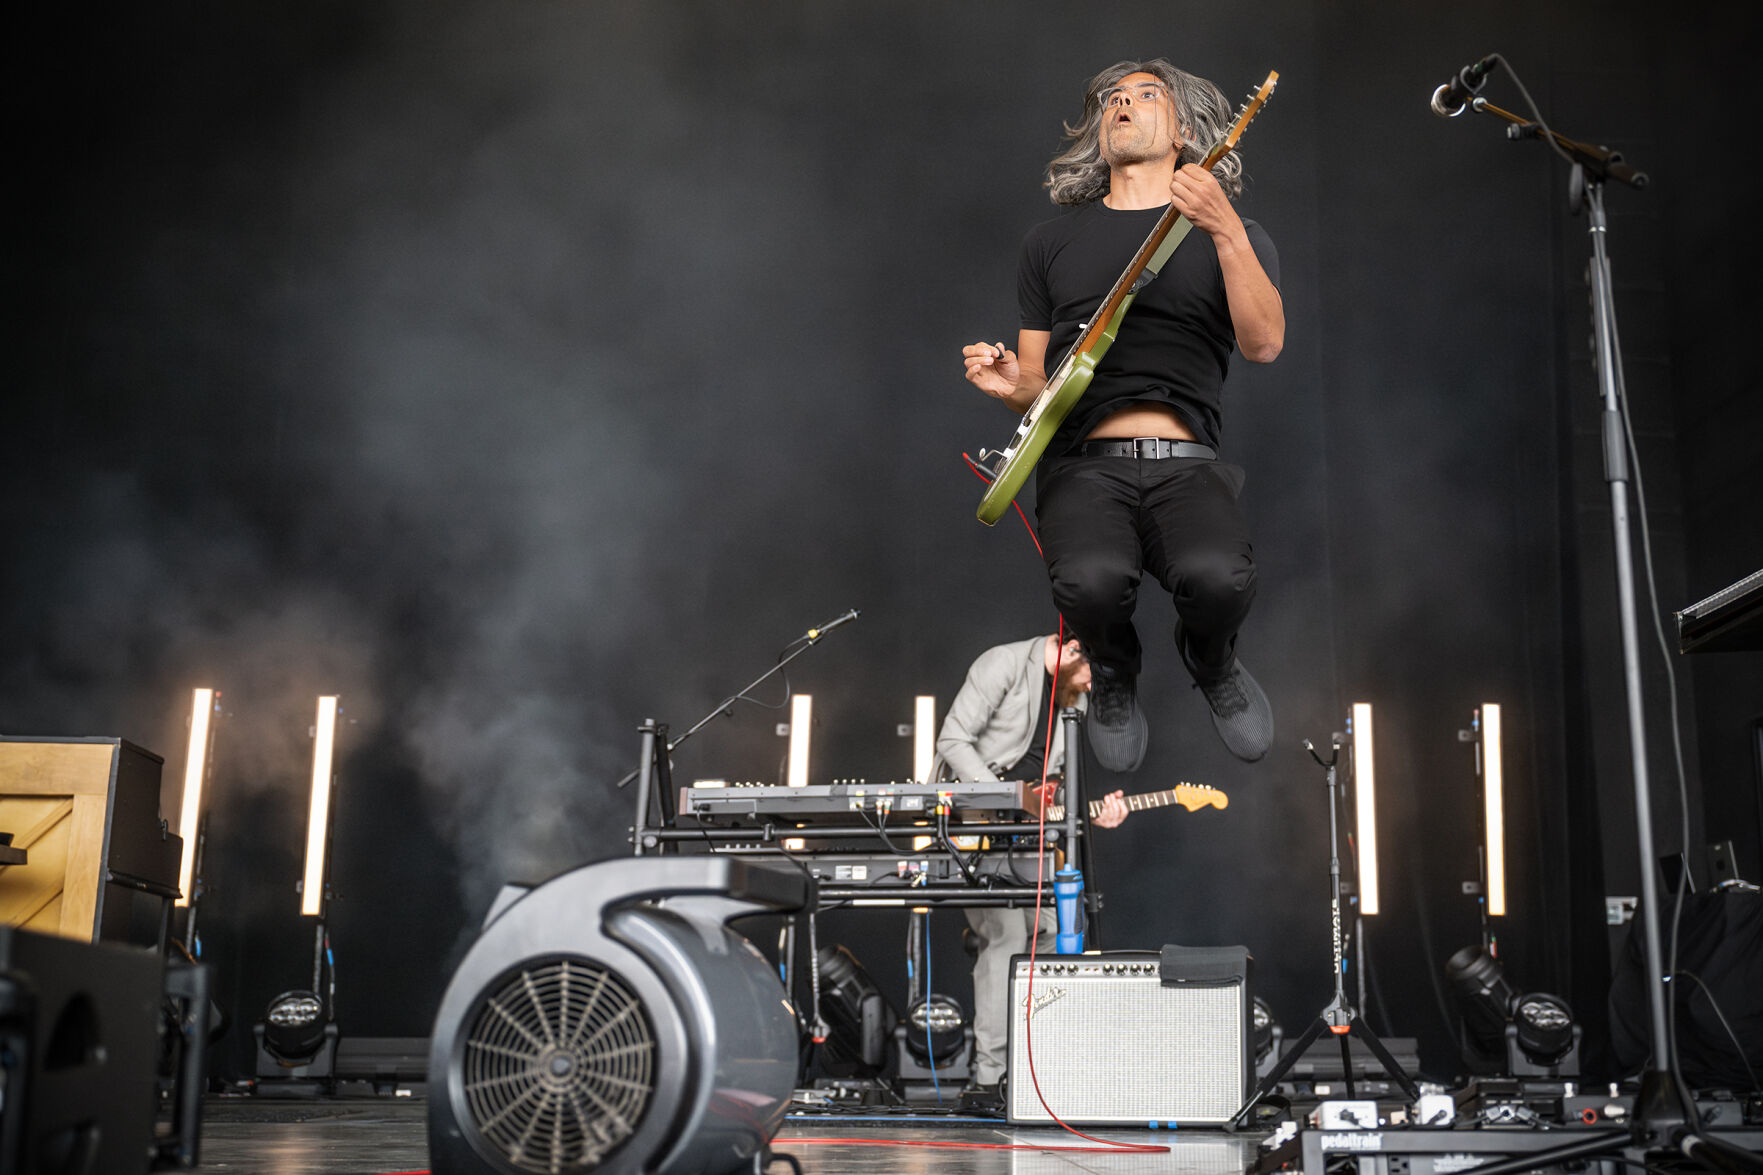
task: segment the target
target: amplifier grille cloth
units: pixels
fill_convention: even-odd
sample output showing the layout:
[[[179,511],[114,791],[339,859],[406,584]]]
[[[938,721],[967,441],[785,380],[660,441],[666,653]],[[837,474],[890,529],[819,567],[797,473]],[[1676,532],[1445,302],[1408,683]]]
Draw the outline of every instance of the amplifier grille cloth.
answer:
[[[1245,1097],[1243,998],[1240,986],[1163,986],[1157,976],[1035,975],[1034,1068],[1042,1096],[1059,1117],[1074,1122],[1227,1122]],[[1031,1080],[1024,1036],[1028,964],[1020,963],[1012,983],[1012,1025],[1009,1092],[1012,1119],[1050,1121]]]

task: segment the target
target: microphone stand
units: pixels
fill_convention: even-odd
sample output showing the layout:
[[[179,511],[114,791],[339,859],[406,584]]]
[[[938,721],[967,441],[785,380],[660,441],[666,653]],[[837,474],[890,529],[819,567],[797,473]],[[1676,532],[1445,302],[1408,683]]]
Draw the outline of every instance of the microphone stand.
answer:
[[[1620,153],[1574,141],[1476,97],[1469,107],[1507,121],[1507,136],[1515,141],[1545,136],[1573,162],[1568,191],[1570,212],[1587,211],[1592,254],[1589,266],[1593,319],[1593,356],[1603,403],[1602,430],[1605,471],[1611,506],[1641,889],[1640,909],[1653,1049],[1628,1127],[1550,1149],[1476,1167],[1476,1175],[1510,1175],[1607,1154],[1639,1163],[1649,1150],[1668,1147],[1719,1167],[1721,1155],[1755,1165],[1755,1154],[1701,1129],[1690,1092],[1678,1080],[1666,1016],[1665,963],[1661,948],[1656,857],[1652,821],[1628,495],[1629,463],[1621,400],[1624,388],[1607,244],[1608,228],[1603,199],[1604,184],[1611,178],[1640,189],[1648,183],[1647,175],[1623,163]]]
[[[1624,163],[1619,152],[1573,140],[1493,104],[1479,95],[1468,102],[1469,107],[1477,112],[1491,115],[1507,122],[1507,137],[1515,141],[1545,136],[1576,165],[1570,192],[1570,211],[1577,215],[1583,202],[1579,190],[1588,181],[1599,186],[1607,179],[1615,179],[1637,189],[1645,188],[1649,182],[1648,175]],[[1601,229],[1594,227],[1594,253],[1599,252],[1596,245]],[[1603,258],[1604,278],[1609,279],[1607,259]],[[1602,217],[1601,193],[1598,199],[1597,216]]]
[[[660,802],[666,826],[672,826],[671,808],[667,797],[669,762],[672,752],[716,718],[731,712],[733,705],[820,641],[834,629],[861,616],[857,609],[849,609],[838,617],[806,632],[786,655],[781,656],[774,665],[734,694],[726,698],[675,740],[667,741],[667,727],[648,717],[637,729],[642,736],[639,766],[617,781],[615,786],[621,790],[640,777],[641,782],[636,795],[635,822],[631,831],[635,856],[644,855],[651,787],[659,779],[661,786]]]

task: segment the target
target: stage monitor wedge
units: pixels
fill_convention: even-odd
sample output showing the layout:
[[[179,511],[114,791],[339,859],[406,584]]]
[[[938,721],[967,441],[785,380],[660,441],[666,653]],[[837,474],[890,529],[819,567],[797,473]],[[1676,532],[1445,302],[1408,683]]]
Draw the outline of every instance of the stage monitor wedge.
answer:
[[[4,1101],[0,1101],[0,1135],[17,1153],[0,1155],[0,1169],[25,1175],[146,1175],[153,1150],[161,1005],[164,994],[164,964],[157,954],[135,948],[71,941],[65,937],[0,926],[0,1035],[7,1039]]]

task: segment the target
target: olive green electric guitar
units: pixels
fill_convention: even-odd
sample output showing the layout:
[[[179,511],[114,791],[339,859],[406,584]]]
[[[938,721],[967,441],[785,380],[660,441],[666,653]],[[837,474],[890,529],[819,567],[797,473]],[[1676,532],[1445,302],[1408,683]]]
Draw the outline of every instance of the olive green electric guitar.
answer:
[[[1122,320],[1141,288],[1153,279],[1193,226],[1171,206],[1167,209],[1067,353],[1027,411],[1008,446],[1003,451],[980,450],[980,462],[995,462],[987,466],[991,479],[976,516],[989,526],[1004,515],[1055,433],[1090,384],[1095,369],[1114,340]],[[1208,170],[1233,149],[1246,128],[1271,95],[1279,74],[1271,70],[1263,84],[1249,99],[1200,165]]]

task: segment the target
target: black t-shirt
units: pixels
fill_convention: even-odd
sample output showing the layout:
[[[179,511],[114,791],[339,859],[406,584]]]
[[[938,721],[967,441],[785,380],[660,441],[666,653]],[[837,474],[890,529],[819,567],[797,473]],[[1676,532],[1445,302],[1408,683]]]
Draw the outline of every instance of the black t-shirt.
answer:
[[[1222,389],[1235,339],[1216,249],[1208,233],[1192,228],[1153,281],[1140,290],[1085,393],[1056,434],[1048,453],[1064,453],[1113,411],[1134,402],[1170,403],[1198,438],[1216,447],[1219,442]],[[1046,363],[1049,377],[1163,213],[1163,208],[1116,211],[1097,199],[1032,228],[1024,239],[1019,269],[1020,324],[1024,329],[1051,331]],[[1266,232],[1254,221],[1244,220],[1248,239],[1269,278],[1278,287],[1278,254]]]
[[[1028,780],[1039,781],[1043,775],[1048,731],[1048,705],[1042,704],[1038,709],[1036,725],[1027,752],[1004,773],[1009,780]],[[1051,674],[1043,674],[1042,698],[1046,698],[1053,685]]]

